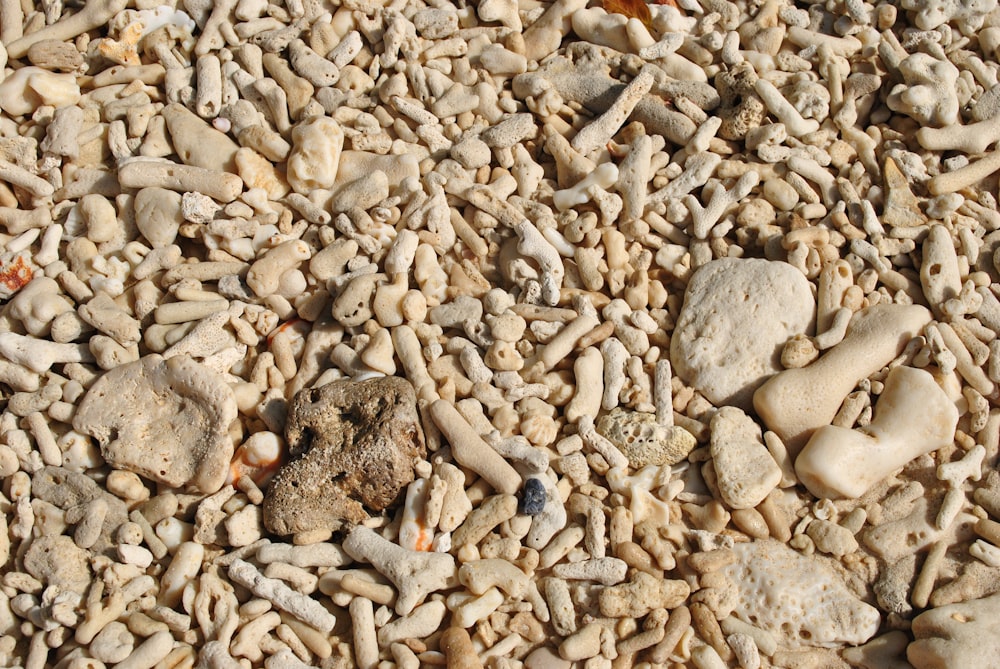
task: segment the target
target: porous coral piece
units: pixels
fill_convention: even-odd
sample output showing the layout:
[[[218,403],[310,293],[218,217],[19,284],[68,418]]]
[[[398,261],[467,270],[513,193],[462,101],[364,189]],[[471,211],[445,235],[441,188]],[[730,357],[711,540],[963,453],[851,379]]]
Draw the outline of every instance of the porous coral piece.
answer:
[[[1000,667],[1000,594],[950,605],[924,612],[913,620],[912,631],[916,640],[907,647],[906,656],[915,669],[956,669],[976,666],[985,669]]]
[[[644,616],[654,609],[672,609],[683,604],[690,594],[690,588],[687,583],[681,580],[666,580],[657,578],[643,571],[637,571],[631,581],[603,589],[598,600],[602,615],[614,618]]]
[[[236,401],[232,390],[216,372],[186,356],[177,356],[166,360],[155,353],[136,361],[114,368],[95,382],[81,402],[72,422],[76,430],[94,437],[100,442],[103,458],[114,467],[127,470],[176,488],[187,487],[206,493],[216,492],[225,483],[234,449],[229,427],[237,415]]]
[[[295,192],[307,195],[316,189],[330,189],[335,183],[339,169],[344,141],[344,133],[340,126],[333,118],[317,117],[297,125],[292,132],[293,146],[287,162],[287,180]]]
[[[341,380],[317,388],[300,391],[291,402],[285,433],[292,460],[275,474],[264,499],[264,524],[271,532],[284,535],[338,527],[345,521],[357,523],[368,519],[370,511],[380,511],[392,505],[414,477],[413,464],[425,456],[425,444],[412,385],[399,377],[384,377],[361,382]]]
[[[738,65],[730,70],[724,71],[716,76],[715,83],[720,99],[720,104],[717,114],[723,120],[718,132],[720,137],[731,140],[744,139],[748,130],[761,126],[767,114],[767,108],[756,92],[755,87],[757,77],[752,67],[748,65]]]
[[[972,34],[977,31],[983,26],[986,16],[997,8],[997,0],[902,0],[901,8],[915,12],[914,23],[922,30],[934,30],[947,23],[953,23],[965,34]]]
[[[123,501],[105,490],[89,476],[60,467],[49,466],[36,471],[32,477],[32,495],[64,510],[71,516],[82,508],[89,508],[92,502],[99,500],[104,510],[104,515],[98,526],[94,531],[95,537],[91,547],[96,551],[102,551],[112,544],[111,533],[127,519],[128,509]]]
[[[24,567],[26,571],[47,586],[52,586],[82,595],[88,588],[91,578],[91,572],[89,563],[90,553],[76,545],[70,537],[63,535],[37,537],[32,542],[24,556]]]
[[[355,526],[343,542],[344,549],[352,558],[370,563],[397,587],[399,592],[395,606],[396,614],[406,617],[429,594],[439,590],[453,587],[457,584],[458,569],[454,558],[450,554],[409,551],[387,540],[371,529],[361,526]]]
[[[780,348],[793,335],[811,333],[815,316],[815,303],[808,280],[797,270],[787,263],[755,259],[724,258],[704,264],[691,278],[671,341],[670,360],[678,376],[700,392],[716,406],[732,405],[747,410],[751,409],[753,392],[772,375],[780,371]],[[744,335],[750,332],[756,333],[752,338]]]
[[[695,437],[686,430],[678,426],[665,426],[658,423],[654,414],[637,412],[617,408],[610,413],[602,416],[595,422],[598,433],[610,440],[628,458],[630,466],[637,470],[649,465],[673,465],[684,460],[697,444]]]
[[[894,111],[907,114],[923,126],[943,127],[958,123],[960,105],[956,91],[956,85],[959,75],[959,69],[948,60],[942,60],[925,53],[915,53],[904,59],[898,66],[905,82],[892,88],[887,99],[887,105]]]
[[[780,468],[763,443],[760,427],[740,409],[733,407],[722,407],[711,420],[711,452],[721,497],[732,509],[748,509],[756,506],[780,483],[782,475]]]
[[[781,644],[793,648],[803,646],[837,647],[843,644],[862,644],[877,632],[881,621],[880,611],[856,597],[846,586],[844,582],[822,559],[800,555],[784,544],[771,540],[736,544],[733,548],[738,557],[737,562],[720,570],[739,588],[739,603],[734,613],[737,617],[778,637]]]

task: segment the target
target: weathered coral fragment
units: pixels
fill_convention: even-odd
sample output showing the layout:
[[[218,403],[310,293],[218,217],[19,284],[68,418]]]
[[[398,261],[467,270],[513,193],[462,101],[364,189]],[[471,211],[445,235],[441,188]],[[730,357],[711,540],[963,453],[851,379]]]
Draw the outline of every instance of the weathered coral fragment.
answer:
[[[415,391],[408,382],[397,377],[382,377],[361,382],[342,380],[317,388],[300,391],[291,403],[286,430],[292,460],[277,473],[269,486],[264,503],[264,523],[270,531],[284,535],[339,527],[344,521],[358,523],[367,519],[372,511],[380,511],[395,503],[402,490],[414,479],[413,464],[425,454],[424,438],[417,411]]]

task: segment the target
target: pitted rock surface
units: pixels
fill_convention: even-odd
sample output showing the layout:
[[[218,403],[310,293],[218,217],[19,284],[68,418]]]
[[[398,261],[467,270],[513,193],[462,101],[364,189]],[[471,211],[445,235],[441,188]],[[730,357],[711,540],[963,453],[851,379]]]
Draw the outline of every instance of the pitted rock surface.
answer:
[[[264,523],[271,532],[283,535],[340,527],[344,522],[359,523],[396,502],[404,488],[414,479],[413,464],[425,456],[426,450],[413,387],[406,380],[396,377],[383,377],[360,382],[339,380],[318,388],[300,391],[290,404],[285,433],[292,460],[276,474],[269,487],[264,502]]]
[[[89,551],[79,548],[70,537],[63,535],[39,536],[33,540],[24,557],[24,567],[27,572],[47,586],[54,586],[59,589],[83,595],[90,585],[92,576],[89,561],[90,555]]]
[[[113,467],[130,471],[176,488],[187,487],[199,492],[214,493],[225,483],[234,450],[229,428],[238,411],[233,391],[218,373],[185,355],[165,359],[155,353],[138,360],[112,369],[94,383],[81,403],[72,422],[76,430],[94,437],[99,441],[103,458]]]
[[[684,460],[697,445],[695,437],[679,426],[663,426],[658,424],[654,414],[616,409],[598,419],[596,426],[598,432],[617,446],[628,459],[631,466],[636,469],[651,465],[673,465]]]
[[[736,406],[747,411],[752,410],[752,393],[772,375],[782,370],[780,359],[782,346],[792,335],[812,333],[815,317],[815,302],[809,282],[802,273],[787,263],[760,259],[723,258],[709,262],[698,269],[691,278],[671,341],[670,360],[677,374],[716,406]]]
[[[761,429],[754,420],[735,407],[724,407],[715,414],[710,423],[711,435],[710,451],[715,469],[719,491],[723,501],[733,509],[746,509],[755,507],[781,482],[782,471],[762,441]]]
[[[843,580],[822,558],[803,556],[784,544],[771,540],[735,544],[733,548],[737,555],[737,562],[720,570],[739,588],[739,603],[733,615],[774,635],[781,645],[794,648],[802,646],[837,647],[844,644],[859,645],[869,640],[878,631],[881,620],[879,610],[861,600],[850,591]]]

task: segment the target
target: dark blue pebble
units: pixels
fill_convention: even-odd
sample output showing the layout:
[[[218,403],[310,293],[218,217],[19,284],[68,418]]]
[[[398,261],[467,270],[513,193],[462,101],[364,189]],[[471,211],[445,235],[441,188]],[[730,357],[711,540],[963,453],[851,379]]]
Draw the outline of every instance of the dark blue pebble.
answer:
[[[520,509],[523,514],[531,516],[537,515],[544,509],[546,500],[546,491],[544,486],[540,480],[536,478],[529,478],[525,481],[520,504]]]

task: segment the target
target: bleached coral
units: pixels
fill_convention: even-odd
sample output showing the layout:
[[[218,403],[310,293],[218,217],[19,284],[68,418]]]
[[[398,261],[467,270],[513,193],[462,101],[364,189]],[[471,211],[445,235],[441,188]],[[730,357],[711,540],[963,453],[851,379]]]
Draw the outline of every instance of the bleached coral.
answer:
[[[969,35],[980,29],[983,25],[986,16],[997,7],[997,0],[902,0],[902,7],[907,10],[917,12],[914,19],[916,26],[923,30],[934,30],[940,26],[950,22],[954,23],[963,33]]]
[[[889,108],[894,111],[907,114],[924,126],[942,127],[958,123],[959,102],[956,90],[959,71],[950,61],[938,59],[926,53],[916,53],[906,57],[898,67],[906,83],[895,86],[890,92],[887,101]]]
[[[792,647],[803,646],[835,647],[845,644],[857,645],[865,642],[877,633],[880,623],[880,612],[856,597],[835,572],[819,559],[802,556],[784,544],[771,540],[734,544],[738,558],[735,563],[723,569],[723,573],[739,587],[739,604],[734,613],[739,618],[779,637],[782,643]]]

